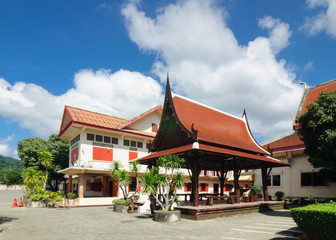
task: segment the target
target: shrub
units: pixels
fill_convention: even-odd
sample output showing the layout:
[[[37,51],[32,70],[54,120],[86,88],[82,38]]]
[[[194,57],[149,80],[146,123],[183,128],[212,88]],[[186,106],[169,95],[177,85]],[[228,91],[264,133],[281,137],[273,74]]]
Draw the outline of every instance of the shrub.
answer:
[[[70,192],[68,192],[67,195],[67,197],[71,199],[75,199],[77,197],[76,193]]]
[[[111,202],[115,205],[127,205],[125,206],[129,205],[130,201],[129,199],[124,200],[126,199],[116,199]]]
[[[278,191],[274,193],[276,194],[275,195],[277,199],[277,201],[281,201],[284,196],[284,192],[282,191]]]
[[[262,191],[262,189],[260,185],[257,185],[255,184],[251,186],[251,191],[253,195],[256,195]]]
[[[321,204],[317,203],[313,204],[303,207],[291,209],[291,214],[294,220],[297,224],[300,229],[308,235],[309,239],[323,239],[327,240],[336,239],[336,225],[335,227],[336,219],[336,203],[332,202],[330,203]]]

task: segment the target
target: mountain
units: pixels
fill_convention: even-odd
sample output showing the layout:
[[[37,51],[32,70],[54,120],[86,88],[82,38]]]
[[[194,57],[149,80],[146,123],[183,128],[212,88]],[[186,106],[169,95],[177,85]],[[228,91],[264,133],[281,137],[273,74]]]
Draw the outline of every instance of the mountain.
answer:
[[[1,156],[0,154],[0,170],[5,169],[16,170],[21,172],[24,167],[24,163],[22,161],[9,157]]]

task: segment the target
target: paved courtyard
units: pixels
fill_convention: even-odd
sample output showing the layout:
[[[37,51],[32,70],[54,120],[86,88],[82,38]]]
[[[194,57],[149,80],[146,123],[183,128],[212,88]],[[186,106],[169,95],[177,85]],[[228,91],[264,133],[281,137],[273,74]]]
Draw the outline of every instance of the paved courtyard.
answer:
[[[114,213],[111,207],[92,207],[64,209],[12,208],[12,195],[5,192],[0,192],[0,226],[3,230],[0,234],[0,240],[29,239],[33,240],[48,239],[81,239],[79,240],[92,239],[220,239],[243,240],[256,239],[260,240],[267,239],[300,239],[301,232],[296,226],[287,210],[264,213],[253,214],[201,221],[182,220],[176,223],[157,223],[147,216],[142,214]],[[16,197],[20,197],[21,193],[17,193]]]

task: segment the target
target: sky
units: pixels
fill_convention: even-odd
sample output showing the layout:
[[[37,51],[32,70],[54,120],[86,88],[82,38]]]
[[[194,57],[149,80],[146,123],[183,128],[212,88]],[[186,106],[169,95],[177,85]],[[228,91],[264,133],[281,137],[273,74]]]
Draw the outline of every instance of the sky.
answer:
[[[293,131],[291,115],[295,116],[304,88],[299,82],[300,77],[310,87],[335,79],[336,59],[336,0],[257,0],[253,1],[239,0],[179,0],[175,1],[161,0],[115,0],[111,1],[67,0],[0,1],[0,155],[17,157],[17,142],[21,139],[38,136],[47,139],[52,133],[58,133],[64,108],[67,105],[119,117],[130,119],[163,102],[167,72],[169,75],[173,92],[239,117],[246,110],[251,131],[259,143]]]

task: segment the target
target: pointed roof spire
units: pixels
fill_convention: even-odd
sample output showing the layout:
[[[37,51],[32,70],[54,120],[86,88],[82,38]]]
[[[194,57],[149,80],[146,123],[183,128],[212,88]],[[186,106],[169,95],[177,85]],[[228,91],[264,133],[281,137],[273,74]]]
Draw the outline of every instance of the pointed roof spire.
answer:
[[[170,94],[171,90],[169,77],[169,73],[167,73],[166,89],[166,96],[169,91]]]

